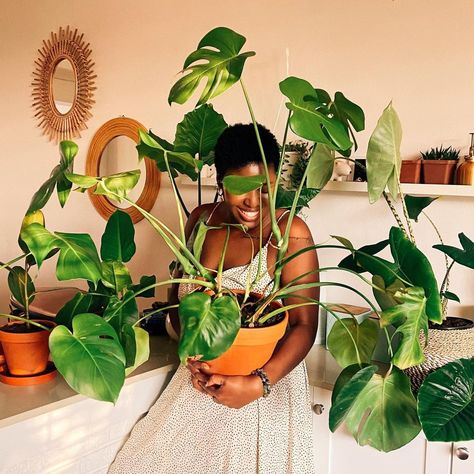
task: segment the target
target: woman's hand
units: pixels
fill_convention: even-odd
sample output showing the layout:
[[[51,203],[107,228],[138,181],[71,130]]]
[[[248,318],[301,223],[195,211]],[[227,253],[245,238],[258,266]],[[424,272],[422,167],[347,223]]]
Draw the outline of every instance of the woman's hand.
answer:
[[[206,384],[210,376],[209,367],[205,362],[200,362],[197,360],[192,358],[188,358],[186,366],[191,373],[192,378],[191,379],[193,387],[202,393],[207,395],[207,392],[203,388],[201,384]]]

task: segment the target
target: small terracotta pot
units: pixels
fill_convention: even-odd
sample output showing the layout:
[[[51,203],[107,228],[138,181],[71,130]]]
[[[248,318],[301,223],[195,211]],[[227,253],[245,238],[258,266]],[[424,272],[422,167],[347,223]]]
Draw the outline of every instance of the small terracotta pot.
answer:
[[[212,372],[227,375],[249,375],[252,371],[265,365],[271,357],[278,342],[284,335],[288,324],[288,312],[285,312],[285,316],[283,320],[273,326],[254,328],[241,328],[238,333],[233,345],[223,354],[219,357],[211,361],[206,362],[210,367]],[[270,305],[275,309],[282,306],[278,302],[274,302]]]
[[[420,183],[421,171],[421,160],[402,160],[402,163],[400,177],[400,183]]]
[[[20,322],[12,322],[0,328],[0,339],[3,349],[9,374],[17,376],[25,376],[34,375],[45,371],[48,363],[49,353],[48,341],[50,332],[45,330],[29,333],[20,333],[6,332],[1,328],[24,323]],[[54,327],[55,324],[50,321],[40,320],[33,320],[48,327]]]
[[[423,168],[423,182],[426,184],[452,184],[454,180],[454,175],[456,168],[457,160],[422,160]]]

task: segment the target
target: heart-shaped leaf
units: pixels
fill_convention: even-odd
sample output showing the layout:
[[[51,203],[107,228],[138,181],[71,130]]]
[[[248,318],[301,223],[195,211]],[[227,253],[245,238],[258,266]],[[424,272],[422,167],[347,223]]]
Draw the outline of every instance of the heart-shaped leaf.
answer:
[[[73,334],[64,326],[58,326],[50,333],[49,342],[52,357],[56,367],[69,385],[80,394],[102,401],[109,401],[115,403],[117,399],[124,382],[125,372],[125,358],[124,353],[114,329],[98,315],[85,313],[78,315],[73,319]]]
[[[377,125],[370,138],[368,146],[366,158],[369,199],[371,203],[376,202],[381,196],[387,185],[392,196],[396,200],[398,196],[398,181],[400,173],[401,161],[400,147],[402,136],[401,124],[396,112],[390,103],[383,112],[378,121]]]
[[[404,197],[409,217],[411,219],[418,222],[418,218],[420,213],[428,206],[434,201],[438,199],[438,197],[414,196],[409,195],[405,195]]]
[[[330,180],[333,173],[335,154],[327,145],[321,144],[317,144],[313,149],[311,156],[310,156],[308,165],[307,182],[308,187],[316,189],[323,189]]]
[[[434,245],[433,248],[440,250],[450,257],[456,262],[460,264],[469,268],[474,268],[474,242],[467,237],[464,233],[459,233],[458,237],[462,246],[462,249],[457,248],[452,246],[444,245]]]
[[[129,214],[121,210],[117,210],[112,214],[107,223],[105,231],[102,237],[101,246],[101,258],[105,261],[128,262],[135,255],[136,248],[134,240],[135,232],[132,220]]]
[[[11,292],[14,297],[25,309],[26,305],[27,300],[30,305],[34,299],[35,286],[30,276],[25,269],[19,266],[15,266],[9,271],[8,278],[8,285]]]
[[[230,193],[236,195],[240,195],[245,194],[261,187],[266,183],[265,175],[246,176],[234,175],[228,175],[224,177],[223,182],[224,188]]]
[[[360,325],[355,319],[349,318],[336,320],[327,338],[327,342],[328,348],[332,355],[340,366],[344,368],[350,365],[358,363],[370,363],[377,342],[378,330],[377,324],[370,319],[366,319]]]
[[[181,104],[185,103],[192,95],[200,84],[201,80],[205,79],[206,83],[197,105],[203,104],[225,91],[240,79],[245,61],[248,57],[256,55],[253,51],[242,53],[240,52],[246,41],[245,37],[228,28],[218,27],[206,34],[200,42],[197,50],[191,53],[184,62],[183,70],[187,74],[177,81],[171,89],[168,99],[169,103],[175,102]]]
[[[149,336],[148,332],[141,328],[134,326],[133,329],[135,336],[135,343],[136,351],[135,360],[132,366],[126,368],[125,372],[126,376],[130,375],[133,371],[148,360],[150,355]]]
[[[474,439],[474,358],[469,359],[461,359],[448,363],[427,376],[418,392],[418,411],[423,430],[428,440],[433,441],[453,442],[470,440]]]
[[[286,104],[288,109],[292,111],[290,119],[290,126],[294,133],[303,138],[319,144],[324,144],[334,150],[345,150],[350,149],[352,145],[345,127],[320,101],[312,85],[308,82],[302,79],[294,77],[288,77],[280,83],[280,91],[291,101]],[[311,183],[309,187],[315,187]]]
[[[187,357],[200,356],[204,360],[212,360],[227,351],[232,344],[240,328],[240,311],[235,299],[229,296],[222,296],[213,300],[207,293],[195,292],[184,296],[179,305],[179,316],[182,328],[178,351],[182,363],[186,363]]]
[[[100,308],[102,301],[102,297],[89,294],[89,293],[78,292],[71,300],[64,304],[64,305],[58,312],[55,317],[55,322],[59,325],[64,325],[70,329],[72,329],[72,320],[76,315],[84,313],[95,313]]]

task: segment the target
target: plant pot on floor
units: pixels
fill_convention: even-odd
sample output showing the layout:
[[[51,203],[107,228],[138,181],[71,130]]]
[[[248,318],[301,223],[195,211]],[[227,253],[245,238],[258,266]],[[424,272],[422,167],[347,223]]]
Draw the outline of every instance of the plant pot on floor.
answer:
[[[48,341],[50,332],[31,325],[29,330],[26,330],[26,324],[22,322],[12,322],[0,328],[0,340],[4,353],[9,376],[13,377],[29,377],[44,373],[48,367],[49,352]],[[34,321],[48,327],[54,327],[54,322],[43,320],[36,320]]]
[[[421,175],[421,160],[402,160],[402,163],[400,177],[400,182],[403,183],[416,183],[416,184],[420,183]]]
[[[456,168],[457,160],[422,160],[423,176],[423,184],[452,184],[454,181],[454,175]]]
[[[411,381],[413,390],[418,391],[426,376],[440,367],[448,363],[461,358],[470,358],[474,357],[474,322],[467,319],[456,317],[448,317],[446,321],[441,325],[434,325],[429,327],[429,341],[427,346],[423,350],[425,357],[425,361],[421,364],[405,370]],[[424,336],[420,335],[422,346],[424,346]]]

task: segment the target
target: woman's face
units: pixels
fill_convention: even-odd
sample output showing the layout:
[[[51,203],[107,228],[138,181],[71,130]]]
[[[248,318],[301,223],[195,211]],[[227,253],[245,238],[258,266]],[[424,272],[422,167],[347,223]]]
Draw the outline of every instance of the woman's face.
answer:
[[[265,183],[263,187],[242,195],[235,195],[230,193],[224,189],[224,196],[227,207],[236,223],[245,225],[249,230],[258,228],[260,220],[260,211],[262,215],[263,222],[266,223],[269,219],[269,212],[268,191],[267,186]],[[225,175],[251,176],[264,175],[265,172],[263,163],[252,163],[238,169],[229,170]],[[273,190],[276,177],[275,169],[273,165],[269,165],[268,168],[271,184]],[[261,192],[262,208],[260,210],[260,194]]]

